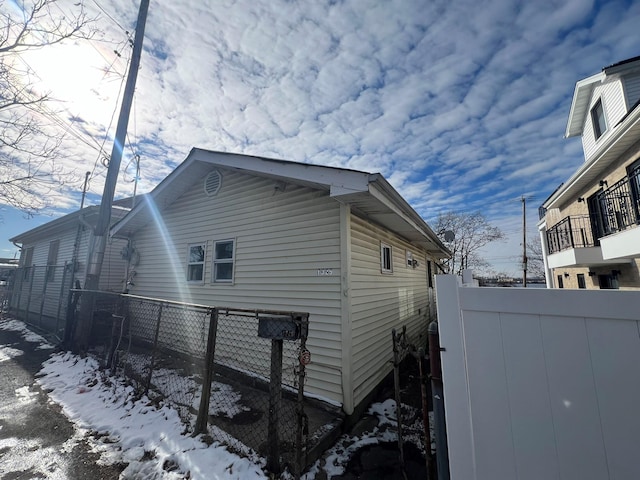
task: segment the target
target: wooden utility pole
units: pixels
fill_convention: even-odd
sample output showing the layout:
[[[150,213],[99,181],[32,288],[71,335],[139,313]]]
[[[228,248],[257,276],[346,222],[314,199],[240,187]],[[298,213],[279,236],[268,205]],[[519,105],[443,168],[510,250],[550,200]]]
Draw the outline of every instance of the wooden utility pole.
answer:
[[[90,292],[98,289],[110,223],[113,200],[125,142],[130,112],[132,104],[140,61],[146,21],[149,5],[149,0],[141,0],[137,22],[131,62],[126,83],[114,141],[106,178],[97,221],[89,248],[87,271],[84,289]],[[86,293],[81,304],[80,314],[75,336],[76,346],[79,350],[84,350],[88,344],[92,325],[92,307],[93,303],[91,293],[87,298]]]
[[[526,197],[523,195],[521,198],[522,204],[523,226],[523,239],[522,243],[523,247],[522,265],[523,271],[523,287],[527,287],[527,262],[528,262],[526,250]]]

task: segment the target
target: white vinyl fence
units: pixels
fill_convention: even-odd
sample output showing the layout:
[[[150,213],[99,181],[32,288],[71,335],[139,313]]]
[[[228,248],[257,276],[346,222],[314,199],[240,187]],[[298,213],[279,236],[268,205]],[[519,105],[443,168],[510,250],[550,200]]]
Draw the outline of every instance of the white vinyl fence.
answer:
[[[455,275],[436,276],[436,287],[447,427],[451,480],[572,479],[581,480],[640,479],[640,292],[505,288],[483,288],[459,286]]]

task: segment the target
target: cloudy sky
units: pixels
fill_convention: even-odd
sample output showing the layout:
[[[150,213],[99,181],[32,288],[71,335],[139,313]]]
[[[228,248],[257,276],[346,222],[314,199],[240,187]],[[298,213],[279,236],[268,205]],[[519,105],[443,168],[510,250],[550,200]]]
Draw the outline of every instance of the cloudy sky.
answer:
[[[639,54],[640,2],[571,0],[472,0],[335,0],[311,2],[275,0],[190,0],[165,2],[151,1],[142,58],[117,197],[132,194],[133,156],[140,155],[141,181],[137,191],[149,191],[195,147],[381,172],[426,220],[433,224],[439,213],[451,210],[468,212],[481,211],[510,237],[508,241],[486,250],[495,270],[516,273],[522,235],[521,196],[529,197],[527,218],[530,235],[536,235],[537,206],[584,161],[579,139],[563,139],[575,82],[600,71],[605,66]],[[98,203],[106,171],[101,158],[110,154],[117,116],[118,95],[131,53],[127,34],[135,28],[138,0],[85,0],[86,11],[97,18],[94,39],[23,54],[21,60],[36,72],[30,81],[62,102],[50,107],[67,139],[64,165],[76,170],[76,181],[59,195],[49,213],[59,215],[78,208],[84,171],[91,171],[89,203]],[[27,220],[6,205],[1,211],[0,256],[11,256],[16,249],[6,239],[52,219],[44,215]],[[72,11],[74,1],[60,0],[56,11]],[[6,0],[0,9],[16,11],[16,2]]]

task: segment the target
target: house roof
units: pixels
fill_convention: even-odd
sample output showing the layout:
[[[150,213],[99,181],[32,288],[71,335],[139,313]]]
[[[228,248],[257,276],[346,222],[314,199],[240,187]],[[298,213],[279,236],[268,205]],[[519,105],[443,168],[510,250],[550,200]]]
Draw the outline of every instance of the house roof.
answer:
[[[50,237],[66,231],[70,228],[76,228],[81,219],[90,225],[95,225],[99,211],[99,206],[89,206],[82,209],[58,218],[20,234],[10,239],[10,242],[24,244],[37,242],[39,239]],[[130,210],[115,203],[131,201],[130,199],[123,199],[122,201],[114,202],[112,209],[112,224],[123,217]]]
[[[628,70],[636,69],[640,68],[640,55],[611,65],[603,68],[601,72],[586,78],[577,82],[575,88],[565,134],[565,137],[569,137],[578,136],[582,134],[586,116],[588,112],[593,90],[598,84],[602,82],[609,76],[619,74]]]
[[[353,209],[368,218],[405,238],[409,241],[424,248],[438,258],[448,257],[450,253],[433,231],[420,216],[381,175],[348,169],[205,150],[193,148],[185,160],[149,194],[146,201],[140,203],[127,215],[111,228],[111,235],[126,237],[132,234],[152,221],[156,210],[161,213],[193,186],[197,179],[203,178],[215,167],[236,171],[256,176],[271,178],[330,192],[330,196],[338,201],[350,204]],[[153,204],[155,208],[149,208]]]

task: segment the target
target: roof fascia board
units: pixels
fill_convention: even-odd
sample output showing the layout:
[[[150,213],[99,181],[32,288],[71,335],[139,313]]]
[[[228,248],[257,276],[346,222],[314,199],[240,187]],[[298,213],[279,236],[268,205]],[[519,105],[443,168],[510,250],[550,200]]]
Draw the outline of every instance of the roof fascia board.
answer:
[[[610,137],[602,144],[589,161],[585,162],[547,201],[543,206],[547,208],[556,208],[563,202],[567,195],[571,193],[577,181],[581,179],[590,170],[595,167],[620,138],[631,128],[640,121],[640,108],[636,108],[631,113],[627,119],[621,124],[617,130],[613,131]]]
[[[99,206],[92,205],[58,218],[39,226],[10,238],[9,241],[17,243],[25,243],[25,239],[28,241],[33,238],[52,235],[63,230],[69,226],[77,223],[77,218],[81,216],[86,216],[98,213]]]
[[[289,161],[214,152],[194,148],[190,154],[196,160],[213,164],[217,166],[235,169],[245,170],[249,172],[276,176],[320,185],[330,189],[332,197],[352,193],[367,192],[370,173],[357,171]]]
[[[565,133],[565,137],[567,138],[581,134],[584,121],[584,112],[578,117],[576,112],[586,108],[591,98],[591,93],[596,83],[603,81],[606,75],[603,71],[577,82],[575,88]],[[577,123],[578,127],[575,126]]]

